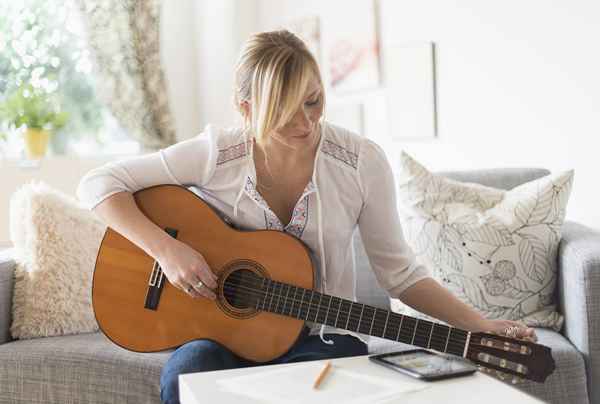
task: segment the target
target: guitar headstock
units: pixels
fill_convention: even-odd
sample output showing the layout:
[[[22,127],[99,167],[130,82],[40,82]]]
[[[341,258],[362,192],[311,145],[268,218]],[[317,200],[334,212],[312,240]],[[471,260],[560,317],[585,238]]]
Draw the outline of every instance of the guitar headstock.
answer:
[[[543,383],[546,379],[555,370],[555,363],[552,357],[550,348],[533,342],[485,333],[472,333],[467,354],[467,358],[487,369],[486,372],[503,379],[512,377],[512,382],[516,383],[519,379],[525,379]]]

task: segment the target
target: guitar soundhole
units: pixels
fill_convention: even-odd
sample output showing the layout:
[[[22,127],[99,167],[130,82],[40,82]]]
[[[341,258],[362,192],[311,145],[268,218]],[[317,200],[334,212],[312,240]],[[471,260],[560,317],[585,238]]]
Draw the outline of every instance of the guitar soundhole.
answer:
[[[223,295],[229,305],[237,309],[242,310],[256,307],[262,294],[261,283],[262,285],[262,278],[250,270],[242,269],[231,273],[224,282]]]
[[[261,265],[256,262],[248,260],[237,260],[231,262],[224,266],[220,272],[219,287],[217,305],[226,313],[232,317],[240,319],[250,318],[256,315],[261,311],[258,308],[264,295],[263,285],[264,281],[268,276],[266,271]]]

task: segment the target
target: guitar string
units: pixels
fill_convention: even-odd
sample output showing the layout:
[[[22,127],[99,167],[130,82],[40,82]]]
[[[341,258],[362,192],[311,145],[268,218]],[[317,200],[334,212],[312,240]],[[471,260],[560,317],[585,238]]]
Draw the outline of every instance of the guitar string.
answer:
[[[411,333],[414,335],[414,339],[416,340],[417,336],[421,338],[425,338],[429,340],[429,336],[431,335],[431,339],[435,342],[445,343],[447,337],[444,337],[441,332],[439,336],[440,339],[438,341],[438,335],[433,333],[433,327],[445,327],[444,333],[448,332],[448,328],[449,329],[453,330],[455,334],[458,333],[465,341],[461,342],[455,341],[457,343],[463,346],[466,341],[466,337],[467,332],[463,330],[453,327],[446,326],[441,324],[434,323],[426,320],[419,320],[421,324],[426,323],[431,324],[431,327],[427,330],[421,330],[421,327],[417,327],[412,331],[404,330],[404,332]],[[288,301],[296,302],[300,302],[301,306],[298,309],[298,316],[302,310],[302,304],[310,306],[306,307],[307,311],[307,318],[310,313],[310,310],[316,307],[315,317],[316,316],[315,322],[318,318],[318,313],[323,306],[316,303],[312,303],[313,297],[312,297],[310,302],[304,302],[304,300],[298,300],[294,298],[287,297],[287,298],[280,294],[275,293],[275,286],[270,294],[272,298],[277,297],[278,299],[275,305],[275,311],[277,312],[280,306],[280,300],[283,296],[285,298],[282,309],[282,314],[289,308],[287,302]],[[372,319],[372,325],[371,330],[376,326],[383,331],[386,330],[386,321],[380,322],[383,320],[376,320],[376,308],[372,307],[369,309],[373,310],[373,316],[375,316],[375,319]],[[353,312],[354,311],[350,310],[349,315],[354,322],[358,318],[356,331],[359,332],[361,323],[362,316]],[[261,294],[270,293],[267,291],[266,293],[262,288],[258,290],[256,289],[249,289],[257,292]],[[230,278],[236,275],[236,278],[240,277],[244,280],[243,274],[234,273]],[[340,300],[340,307],[338,307],[338,311],[344,301]],[[405,316],[403,317],[408,317],[416,321],[417,319],[413,317]],[[295,308],[294,307],[294,303],[291,303],[291,309]],[[284,284],[279,284],[282,286],[278,289],[282,290]],[[272,309],[271,306],[272,301],[269,305],[269,308]],[[259,280],[259,284],[261,278],[254,278]],[[360,303],[353,303],[359,305],[363,305]],[[346,301],[348,303],[352,303],[354,302]],[[289,310],[290,313],[293,310]],[[436,333],[440,333],[437,330]],[[434,335],[436,339],[434,341]],[[431,344],[429,341],[429,347]],[[455,339],[456,335],[453,336]],[[349,322],[347,320],[347,325]],[[401,333],[403,330],[401,328]],[[289,288],[288,291],[289,294]]]
[[[277,297],[278,299],[275,305],[275,311],[279,310],[280,302],[280,298],[284,297],[284,301],[282,309],[282,313],[276,313],[278,314],[282,314],[290,308],[289,312],[290,316],[294,308],[294,302],[300,302],[301,307],[298,307],[297,315],[299,316],[303,308],[306,308],[307,312],[307,317],[310,313],[310,310],[316,307],[316,319],[318,319],[318,312],[325,307],[324,306],[316,303],[312,303],[312,297],[310,302],[306,302],[302,299],[298,300],[298,299],[293,298],[272,292],[272,297]],[[417,327],[416,333],[422,332],[425,333],[418,336],[423,337],[429,338],[426,336],[431,333],[431,338],[433,341],[434,335],[437,339],[437,336],[433,333],[439,331],[433,331],[432,328],[437,327],[445,327],[444,334],[450,329],[460,334],[465,333],[462,337],[466,337],[466,331],[453,327],[425,320],[420,320],[421,323],[426,322],[432,325],[428,330],[422,330],[421,332],[419,327]],[[383,327],[382,332],[381,336],[385,335],[383,331],[386,331],[387,325],[390,321],[383,320],[383,326],[381,320],[377,320],[376,315],[377,310],[381,310],[387,312],[387,310],[370,307],[373,311],[372,315],[376,317],[373,321],[372,319],[373,329],[376,323],[378,328]],[[265,289],[255,289],[246,287],[246,289],[252,292],[257,292],[259,297],[265,297],[269,293],[263,290]],[[357,333],[360,328],[360,316],[354,313],[351,310],[347,312],[349,316],[353,316],[353,321],[359,318],[357,325],[358,326]],[[339,311],[343,302],[342,298],[340,298],[333,296],[329,296],[331,301],[336,298],[340,299],[340,303],[337,309]],[[480,344],[473,340],[470,345],[475,345],[480,346],[487,347],[487,345]],[[236,275],[236,279],[238,276],[244,280],[243,274],[234,273],[230,278]],[[443,333],[440,334],[441,339],[437,342],[445,342],[446,338],[447,337],[443,337]],[[516,340],[515,342],[511,342],[517,345],[522,345],[521,341]],[[363,305],[360,303],[352,302],[348,300],[345,301],[348,303],[353,303],[359,305]],[[397,313],[393,313],[394,315],[399,316],[410,317]],[[288,285],[288,294],[290,289],[290,287],[299,288],[292,285]],[[287,284],[280,284],[282,285],[279,289],[283,292],[283,287]],[[464,342],[455,341],[459,343],[464,346]],[[327,313],[324,319],[325,321],[328,317]],[[334,327],[337,327],[337,322],[335,322]],[[495,336],[490,334],[490,337],[492,338]],[[261,283],[260,278],[258,278],[259,283]],[[235,290],[235,286],[231,286]],[[412,319],[417,320],[413,316]],[[295,291],[294,294],[295,295],[297,291]],[[291,302],[288,306],[288,304],[291,300]],[[256,298],[256,293],[254,295]],[[406,331],[409,333],[411,331]]]
[[[310,314],[310,310],[316,308],[315,316],[317,321],[319,312],[325,307],[316,303],[310,302],[300,299],[300,300],[287,296],[287,298],[282,295],[283,294],[278,294],[272,293],[268,295],[270,296],[279,298],[273,309],[269,303],[269,308],[278,314],[284,314],[287,310],[290,314],[295,307],[294,302],[300,302],[301,306],[297,310],[297,315],[301,317],[300,313],[303,312],[305,307],[307,316]],[[375,318],[372,320],[373,328],[378,327],[383,331],[386,326],[386,320],[379,320]],[[357,321],[357,326],[362,325],[360,320],[361,316],[351,310],[347,312],[351,318],[352,322]],[[425,334],[417,334],[418,336],[428,338],[428,337],[432,330],[421,330],[417,326],[417,332]],[[258,292],[260,298],[265,296],[266,292],[260,290],[248,288],[244,288],[257,293],[253,296],[256,297]],[[439,324],[435,324],[439,327],[446,327],[445,333],[449,327],[460,332],[461,330],[455,328],[446,326]],[[345,302],[349,304],[353,303],[357,305],[362,305],[361,303],[357,303],[346,300]],[[376,316],[376,308],[373,307],[369,309],[373,311],[373,316]],[[282,306],[280,300],[283,296],[284,298],[284,302]],[[282,312],[278,313],[280,305]],[[414,331],[405,331],[412,334]],[[432,328],[434,323],[428,321],[428,323],[432,324]],[[340,300],[340,306],[344,303]],[[397,316],[401,314],[393,313]],[[235,291],[235,286],[232,286],[234,290]],[[339,306],[337,310],[341,310]],[[412,319],[416,321],[416,317]],[[444,341],[447,338],[443,337]],[[360,327],[356,330],[360,329]],[[380,310],[384,309],[377,309]],[[433,333],[432,338],[433,340]]]
[[[458,332],[466,333],[466,331],[453,327],[448,326],[441,324],[427,321],[434,326],[441,327],[445,327]],[[456,335],[449,338],[449,344],[453,342],[459,345],[459,347],[464,347],[466,341],[460,341],[456,339]],[[324,306],[320,306],[301,300],[294,300],[295,302],[299,302],[302,304],[307,304],[312,307],[306,307],[307,311],[312,309],[313,307],[317,307],[317,311],[319,310],[318,308]],[[439,336],[442,339],[437,339],[438,335],[432,333],[432,342],[435,335],[438,344],[439,343],[445,346],[446,336],[445,338],[441,332]],[[487,345],[483,345],[474,340],[471,340],[469,346],[477,347],[479,346],[489,348]],[[254,292],[258,292],[261,296],[265,297],[265,292],[256,289],[252,289],[245,287],[241,287]],[[227,286],[230,291],[238,292],[237,288],[233,286]],[[410,340],[410,336],[414,331],[414,328],[413,331],[403,331],[408,334]],[[423,338],[431,332],[431,328],[429,331],[424,331],[426,335],[421,335]],[[505,351],[501,348],[494,348],[501,352]],[[409,317],[397,313],[393,313],[400,316]],[[397,335],[402,336],[402,329],[400,329],[400,333]],[[401,342],[400,339],[391,339],[393,340]],[[337,322],[332,326],[337,328]],[[283,297],[283,295],[272,295],[274,296]],[[298,312],[299,314],[302,308],[299,308]],[[357,317],[356,315],[353,317],[354,321]],[[419,328],[418,326],[416,332],[419,332]],[[460,348],[461,352],[465,348]],[[430,342],[429,347],[433,346]],[[448,351],[440,350],[442,352],[446,352]],[[359,330],[354,331],[361,333]],[[377,336],[379,335],[372,334],[371,335]],[[281,313],[274,313],[277,314],[283,314]],[[289,297],[288,300],[292,300]],[[292,304],[292,310],[294,307]],[[355,304],[360,304],[359,302]],[[382,308],[378,310],[383,310]],[[381,336],[383,337],[383,333]],[[446,333],[446,331],[443,332]],[[490,336],[493,337],[493,335]]]
[[[403,328],[401,328],[398,335],[403,337],[405,336],[409,338],[402,338],[411,341],[417,340],[417,337],[428,339],[428,345],[431,346],[431,343],[438,344],[445,344],[446,340],[448,339],[448,344],[453,343],[463,346],[466,342],[466,331],[456,328],[424,320],[419,320],[421,324],[427,323],[432,325],[427,329],[423,329],[415,324],[416,328],[411,331]],[[254,293],[254,297],[262,298],[270,296],[273,300],[277,296],[277,300],[275,304],[275,311],[276,313],[281,305],[280,301],[283,296],[284,300],[282,308],[282,313],[288,312],[291,313],[294,308],[294,302],[300,302],[297,313],[301,317],[300,313],[303,313],[304,307],[307,311],[307,318],[312,309],[316,308],[315,316],[317,321],[319,312],[324,306],[312,302],[314,296],[309,303],[301,299],[300,300],[287,296],[287,298],[281,294],[275,293],[276,286],[273,288],[273,292],[264,291],[262,287],[259,289],[255,289],[251,287],[244,287],[251,292]],[[373,311],[372,315],[376,318],[371,320],[372,324],[371,331],[377,327],[376,330],[381,330],[383,335],[383,331],[386,331],[386,320],[378,320],[376,317],[376,308],[372,307],[369,309]],[[348,324],[351,322],[357,322],[357,327],[356,332],[360,332],[361,320],[362,316],[350,310],[348,312],[350,319],[346,318]],[[444,334],[448,335],[448,329],[453,330],[452,335],[449,339]],[[440,327],[444,327],[443,332],[438,330],[433,330],[434,327],[439,328]],[[362,305],[361,303],[357,303],[346,300],[346,303],[353,303],[357,305]],[[243,274],[239,274],[242,282],[244,279]],[[407,316],[403,316],[410,318],[416,322],[416,318]],[[273,301],[269,305],[269,309],[273,310],[272,305]],[[234,275],[238,278],[237,273],[235,273],[230,276],[231,279]],[[339,310],[344,301],[340,300]],[[240,283],[238,284],[242,287],[247,286]],[[283,285],[277,289],[283,290]],[[457,336],[459,338],[464,341],[457,340]],[[235,286],[231,286],[234,290],[235,291]],[[402,315],[395,313],[393,314],[402,316]],[[252,285],[250,286],[257,286],[256,284]],[[349,327],[349,329],[353,329],[353,327]],[[337,326],[337,323],[333,326]],[[414,335],[414,338],[410,335]],[[430,335],[432,339],[429,339]]]

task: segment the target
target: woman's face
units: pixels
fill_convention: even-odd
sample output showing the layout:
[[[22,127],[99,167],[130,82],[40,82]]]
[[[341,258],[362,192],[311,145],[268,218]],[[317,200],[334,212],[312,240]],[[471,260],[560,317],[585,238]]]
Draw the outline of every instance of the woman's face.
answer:
[[[319,134],[318,129],[318,124],[323,112],[323,96],[319,82],[313,79],[308,86],[308,90],[304,97],[304,101],[301,107],[296,112],[291,121],[282,127],[274,131],[271,135],[273,139],[293,148],[300,148],[307,147],[314,144],[318,139]]]

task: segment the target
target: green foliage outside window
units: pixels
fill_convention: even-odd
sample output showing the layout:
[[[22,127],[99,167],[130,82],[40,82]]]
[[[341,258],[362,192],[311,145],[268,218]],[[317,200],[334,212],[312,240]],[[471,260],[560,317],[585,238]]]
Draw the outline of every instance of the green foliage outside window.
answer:
[[[61,154],[66,151],[67,143],[85,136],[93,136],[101,145],[102,141],[101,130],[103,126],[106,112],[105,107],[96,99],[91,63],[81,19],[78,14],[77,6],[74,0],[61,1],[57,0],[0,0],[0,103],[4,103],[4,110],[17,107],[22,108],[37,109],[43,116],[42,109],[49,108],[55,113],[59,107],[60,112],[46,123],[58,130],[52,135],[51,145],[55,153]],[[3,118],[5,129],[10,120]],[[23,122],[40,126],[41,122]],[[45,106],[41,105],[47,100],[51,101]],[[31,95],[28,99],[24,94]]]

